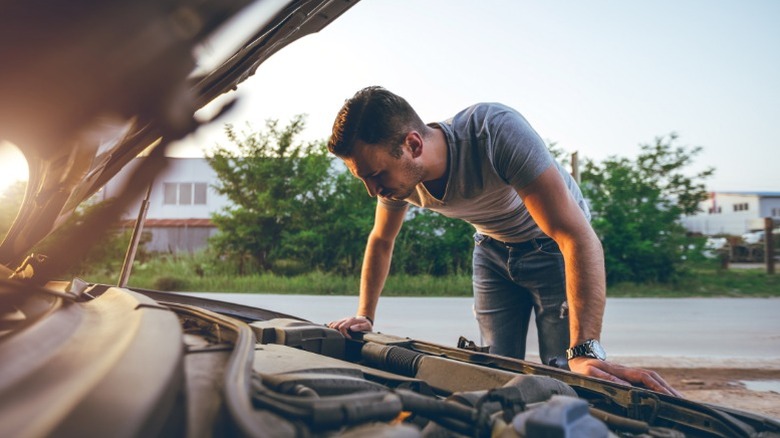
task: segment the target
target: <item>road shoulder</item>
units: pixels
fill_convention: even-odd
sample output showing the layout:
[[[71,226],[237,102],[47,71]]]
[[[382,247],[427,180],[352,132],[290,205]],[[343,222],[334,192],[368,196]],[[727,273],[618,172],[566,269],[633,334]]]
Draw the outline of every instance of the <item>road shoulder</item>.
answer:
[[[634,357],[611,358],[624,365],[651,369],[657,372],[668,382],[690,400],[733,408],[780,419],[780,359],[752,360],[726,359]]]

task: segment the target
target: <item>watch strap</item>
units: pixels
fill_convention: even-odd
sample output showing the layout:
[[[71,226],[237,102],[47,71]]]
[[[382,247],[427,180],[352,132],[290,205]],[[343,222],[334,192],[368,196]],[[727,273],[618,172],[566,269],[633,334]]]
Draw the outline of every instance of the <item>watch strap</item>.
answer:
[[[606,358],[605,352],[598,341],[594,339],[589,339],[584,342],[566,350],[567,361],[578,357],[588,357],[601,360],[605,360]]]

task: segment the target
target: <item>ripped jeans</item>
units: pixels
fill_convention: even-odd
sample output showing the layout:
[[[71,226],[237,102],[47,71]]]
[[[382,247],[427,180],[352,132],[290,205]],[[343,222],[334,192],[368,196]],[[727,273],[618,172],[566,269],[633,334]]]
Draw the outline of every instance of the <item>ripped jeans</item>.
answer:
[[[524,359],[526,351],[526,339],[532,310],[534,311],[539,341],[539,351],[542,362],[549,365],[554,358],[559,366],[567,364],[565,351],[569,346],[569,322],[563,257],[555,241],[547,237],[538,238],[517,244],[507,244],[476,232],[474,236],[473,269],[474,309],[484,343],[489,345],[490,353]]]

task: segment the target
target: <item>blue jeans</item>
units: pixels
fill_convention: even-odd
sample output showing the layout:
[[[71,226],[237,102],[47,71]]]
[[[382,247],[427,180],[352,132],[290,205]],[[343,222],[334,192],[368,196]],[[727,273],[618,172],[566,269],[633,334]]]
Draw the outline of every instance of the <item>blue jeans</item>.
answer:
[[[528,326],[532,310],[534,311],[539,340],[540,357],[544,364],[550,364],[554,358],[559,366],[566,364],[565,351],[569,346],[569,324],[564,265],[563,257],[555,241],[547,237],[533,239],[519,244],[507,244],[476,232],[473,256],[473,284],[475,303],[474,309],[484,343],[489,345],[490,353],[524,359]]]

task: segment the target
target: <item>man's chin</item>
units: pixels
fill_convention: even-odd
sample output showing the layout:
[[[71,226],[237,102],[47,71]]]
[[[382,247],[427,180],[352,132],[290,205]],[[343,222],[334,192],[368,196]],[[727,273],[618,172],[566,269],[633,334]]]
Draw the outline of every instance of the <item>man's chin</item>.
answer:
[[[407,193],[405,194],[399,195],[395,193],[393,193],[386,195],[382,196],[383,198],[394,201],[403,201],[411,195],[411,193]]]

